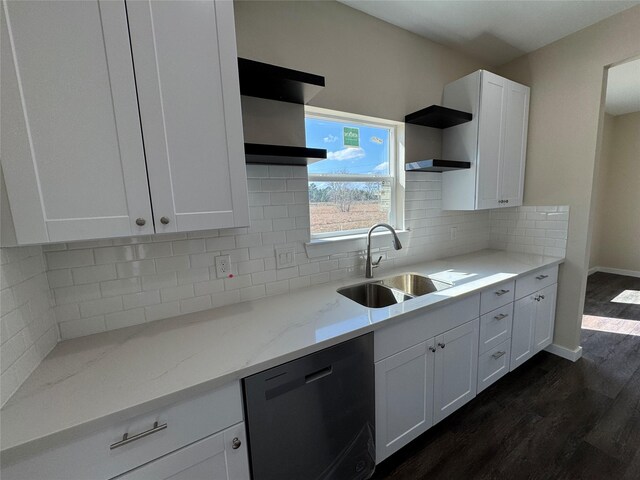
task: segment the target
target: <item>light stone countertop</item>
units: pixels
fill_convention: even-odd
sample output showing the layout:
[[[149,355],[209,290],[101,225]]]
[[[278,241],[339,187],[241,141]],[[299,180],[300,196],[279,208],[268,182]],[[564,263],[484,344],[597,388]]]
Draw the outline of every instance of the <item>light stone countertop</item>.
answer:
[[[427,275],[455,284],[451,288],[388,307],[375,309],[366,308],[336,293],[336,288],[365,281],[353,278],[270,297],[61,342],[43,361],[3,408],[0,413],[1,445],[2,455],[35,451],[94,431],[130,417],[163,407],[177,401],[369,332],[399,320],[403,315],[422,308],[437,308],[495,284],[564,261],[560,258],[491,250],[484,251],[413,265],[386,272],[384,276],[409,271]]]

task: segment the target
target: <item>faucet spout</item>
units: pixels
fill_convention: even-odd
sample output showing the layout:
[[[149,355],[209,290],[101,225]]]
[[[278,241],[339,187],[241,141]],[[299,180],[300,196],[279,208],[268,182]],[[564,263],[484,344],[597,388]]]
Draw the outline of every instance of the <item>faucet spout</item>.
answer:
[[[398,250],[402,248],[402,245],[398,237],[396,232],[393,227],[385,223],[379,223],[372,226],[369,230],[367,234],[367,252],[365,272],[365,278],[373,278],[373,269],[377,267],[381,260],[381,257],[374,263],[371,258],[371,236],[374,230],[378,228],[385,228],[391,232],[392,236],[392,240],[394,249]]]

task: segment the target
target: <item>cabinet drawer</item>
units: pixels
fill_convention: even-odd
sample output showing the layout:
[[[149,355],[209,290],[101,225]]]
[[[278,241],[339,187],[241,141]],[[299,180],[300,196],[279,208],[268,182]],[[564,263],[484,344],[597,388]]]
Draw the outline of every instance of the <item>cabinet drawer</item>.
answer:
[[[513,309],[513,303],[508,304],[482,316],[480,322],[480,344],[479,348],[480,354],[483,354],[511,337]]]
[[[134,417],[93,433],[27,458],[21,458],[13,464],[3,462],[2,468],[3,480],[22,479],[36,480],[40,479],[63,478],[69,480],[93,478],[110,478],[121,474],[242,421],[242,400],[239,382],[234,382],[215,390],[181,401],[167,407]],[[160,427],[166,424],[166,428],[158,428],[146,436],[141,435],[131,442],[118,445],[126,432],[130,439],[153,428],[156,421]]]
[[[156,480],[177,478],[186,479],[244,480],[249,480],[249,474],[244,423],[240,423],[222,432],[215,434],[179,450],[171,453],[112,480],[143,480],[152,479]],[[234,447],[234,440],[239,443],[240,447]]]
[[[487,352],[479,357],[478,370],[478,376],[477,389],[478,393],[485,389],[509,372],[510,350],[510,338]]]
[[[515,298],[518,299],[533,293],[557,282],[558,274],[558,266],[554,265],[535,272],[516,280],[516,294]]]
[[[515,281],[510,281],[510,282],[506,282],[493,287],[481,293],[481,298],[480,313],[483,314],[490,312],[511,302],[514,300]]]
[[[374,337],[374,358],[376,362],[424,341],[441,333],[461,325],[478,317],[480,299],[478,294],[443,307],[423,313],[414,312],[410,318],[405,319],[376,331]]]

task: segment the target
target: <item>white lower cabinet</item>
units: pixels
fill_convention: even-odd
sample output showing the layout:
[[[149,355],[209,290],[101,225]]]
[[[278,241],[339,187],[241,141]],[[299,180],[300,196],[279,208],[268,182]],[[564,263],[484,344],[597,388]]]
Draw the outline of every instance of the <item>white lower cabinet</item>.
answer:
[[[515,302],[512,335],[511,353],[510,370],[513,370],[532,357],[534,353],[533,348],[536,317],[536,303],[532,294]]]
[[[536,353],[540,351],[552,343],[554,330],[557,284],[554,283],[542,289],[525,296],[515,302],[513,321],[510,370],[513,370],[529,359]]]
[[[478,356],[479,319],[465,324],[436,337],[436,346],[434,388],[434,423],[437,423],[475,397],[476,393]]]
[[[376,463],[380,462],[476,396],[478,351],[479,319],[473,320],[381,360],[376,363]],[[402,329],[404,325],[400,324],[393,327]]]
[[[557,287],[557,283],[543,289],[538,292],[537,297],[536,320],[534,332],[534,354],[542,350],[552,343],[554,330]]]
[[[57,443],[36,453],[24,452],[2,453],[2,480],[50,480],[55,479],[74,480],[124,478],[138,479],[249,480],[247,449],[243,419],[242,396],[239,382],[234,382],[208,392],[197,394],[160,409],[128,418],[88,434],[78,436],[70,441]]]
[[[122,480],[224,480],[249,479],[248,461],[246,448],[241,448],[246,444],[244,423],[240,423],[222,432],[210,436],[131,471],[115,478]]]
[[[433,425],[434,356],[434,339],[433,338],[375,363],[376,409],[376,458],[378,463],[418,436]]]

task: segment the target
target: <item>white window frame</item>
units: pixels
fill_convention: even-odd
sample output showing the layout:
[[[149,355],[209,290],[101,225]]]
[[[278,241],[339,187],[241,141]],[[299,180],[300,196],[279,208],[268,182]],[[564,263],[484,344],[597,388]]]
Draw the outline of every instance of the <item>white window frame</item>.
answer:
[[[365,126],[390,129],[389,145],[389,175],[382,176],[341,174],[327,175],[308,175],[308,183],[317,182],[345,181],[352,182],[373,182],[383,179],[389,179],[391,183],[391,206],[389,223],[397,230],[404,230],[404,193],[405,189],[404,158],[404,123],[396,121],[332,110],[306,105],[305,110],[305,118],[314,118]],[[368,228],[311,234],[311,244],[330,240],[351,240],[366,235]]]

